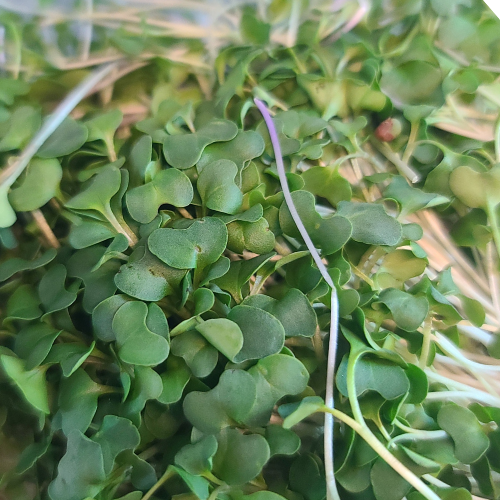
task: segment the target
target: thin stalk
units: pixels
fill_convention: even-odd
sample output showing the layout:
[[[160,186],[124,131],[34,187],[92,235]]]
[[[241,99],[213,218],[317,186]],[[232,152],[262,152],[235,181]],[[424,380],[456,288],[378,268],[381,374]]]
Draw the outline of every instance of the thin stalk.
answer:
[[[327,412],[346,424],[362,437],[371,448],[390,466],[418,491],[429,500],[440,500],[439,496],[432,490],[420,479],[394,456],[376,437],[367,426],[361,424],[339,410],[324,407],[323,411]]]
[[[331,289],[331,304],[330,335],[328,351],[325,404],[329,409],[334,407],[334,374],[336,354],[338,339],[338,297],[336,288],[298,213],[293,201],[286,176],[278,135],[269,111],[264,103],[257,99],[253,99],[261,113],[267,126],[275,155],[276,163],[280,182],[286,203],[294,221],[323,278]],[[336,485],[334,474],[333,433],[333,417],[325,417],[324,435],[325,471],[327,483],[327,500],[340,500]]]
[[[404,441],[413,441],[417,439],[426,440],[431,440],[443,438],[448,435],[445,431],[441,430],[429,431],[420,430],[412,433],[401,434],[391,439],[388,444],[389,447],[395,447],[396,443]]]
[[[428,362],[430,350],[432,336],[432,332],[431,327],[432,321],[430,317],[427,317],[424,323],[423,332],[423,340],[420,358],[419,359],[419,366],[423,371],[426,367]]]
[[[420,181],[420,174],[411,168],[407,163],[403,162],[399,155],[392,151],[388,144],[378,141],[374,140],[372,141],[375,146],[398,170],[403,176],[410,180],[411,184]]]
[[[33,218],[35,222],[47,243],[49,247],[56,248],[61,248],[58,240],[54,234],[43,214],[40,209],[36,209],[31,212]]]
[[[130,246],[134,246],[138,241],[137,237],[131,230],[128,226],[125,227],[121,225],[109,206],[106,209],[106,217],[109,222],[117,232],[122,234],[126,237],[128,241]]]
[[[417,139],[419,130],[419,121],[411,123],[410,133],[408,140],[407,145],[403,154],[402,158],[402,162],[406,164],[408,163],[413,153],[415,147],[415,143]]]
[[[467,400],[475,401],[491,406],[499,407],[497,406],[500,405],[500,399],[489,395],[481,391],[475,390],[470,392],[462,391],[441,391],[429,393],[426,398],[427,401],[432,401],[451,400],[453,401],[458,400],[460,401]]]
[[[498,119],[495,128],[495,150],[496,162],[500,164],[500,119]]]
[[[175,475],[175,471],[171,468],[169,467],[162,476],[150,489],[142,498],[142,500],[149,500],[158,489],[166,482],[172,477]]]
[[[493,239],[494,240],[498,255],[500,255],[500,232],[498,223],[499,223],[496,211],[496,206],[491,203],[488,203],[486,210],[487,215],[492,233]]]

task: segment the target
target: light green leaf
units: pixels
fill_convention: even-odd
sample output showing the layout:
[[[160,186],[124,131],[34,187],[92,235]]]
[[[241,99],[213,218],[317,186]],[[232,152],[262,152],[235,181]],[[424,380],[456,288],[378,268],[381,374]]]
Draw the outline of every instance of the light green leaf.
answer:
[[[45,377],[45,369],[42,367],[38,367],[31,370],[26,370],[24,361],[9,355],[0,355],[0,363],[8,377],[15,383],[25,397],[27,402],[37,410],[46,414],[50,413],[48,397],[47,385]]]
[[[196,475],[201,475],[212,470],[212,459],[218,448],[218,443],[216,438],[212,435],[209,435],[194,443],[186,445],[178,451],[175,457],[175,463],[191,474]]]
[[[206,217],[201,220],[197,220],[186,229],[161,228],[154,231],[148,239],[149,248],[154,255],[170,266],[179,269],[203,268],[215,262],[220,257],[226,246],[227,240],[227,229],[223,222],[216,218]]]
[[[31,211],[39,208],[44,205],[57,194],[62,176],[62,169],[58,159],[35,159],[31,161],[26,170],[26,174],[22,179],[20,186],[13,188],[9,194],[9,200],[13,208],[17,211]]]
[[[230,160],[218,160],[204,166],[199,175],[197,183],[197,188],[203,203],[209,209],[229,214],[235,214],[240,210],[243,199],[243,194],[234,181],[238,173],[238,169],[235,163]]]
[[[226,370],[222,374],[216,387],[208,392],[190,392],[184,400],[183,407],[186,418],[198,429],[207,434],[214,434],[235,422],[240,423],[245,420],[252,407],[256,398],[256,388],[254,380],[250,374],[242,370]]]
[[[243,335],[243,345],[238,354],[234,357],[234,361],[239,362],[245,361],[251,359],[259,359],[280,352],[284,344],[285,331],[281,323],[272,315],[266,311],[250,306],[240,305],[233,308],[229,314],[228,319],[236,323],[239,327]]]
[[[391,246],[395,245],[400,241],[402,233],[401,224],[386,213],[383,206],[370,203],[358,203],[341,201],[338,205],[337,214],[346,218],[352,223],[352,239],[364,243],[374,245],[384,245]]]
[[[252,480],[260,473],[270,456],[270,450],[265,438],[257,434],[243,435],[236,429],[226,428],[217,436],[218,444],[218,449],[213,460],[213,467],[214,473],[229,485],[237,485],[244,484]]]
[[[243,334],[239,326],[234,322],[224,318],[216,318],[207,320],[196,326],[196,330],[211,344],[215,347],[231,361],[233,361],[235,357],[242,348],[244,340]]]
[[[45,142],[37,152],[37,156],[41,158],[54,158],[66,156],[80,149],[87,140],[88,136],[88,130],[86,126],[70,117],[66,117],[59,127],[56,130]]]
[[[191,203],[193,196],[193,188],[190,180],[184,173],[174,168],[160,171],[150,182],[132,189],[126,194],[126,202],[130,215],[139,222],[146,224],[152,221],[158,213],[159,207],[164,204],[169,204],[179,207],[185,207]]]
[[[452,402],[441,407],[438,414],[437,419],[438,425],[451,436],[455,445],[455,455],[457,459],[463,463],[468,464],[473,463],[481,457],[489,447],[489,441],[481,426],[473,412],[466,408],[457,405]]]
[[[148,314],[148,307],[145,303],[136,301],[130,301],[122,305],[115,314],[112,321],[112,328],[115,333],[118,350],[118,354],[121,360],[127,363],[144,366],[156,366],[165,360],[168,356],[170,349],[168,341],[163,337],[150,330],[146,324],[146,318]],[[155,304],[151,304],[149,307],[155,306]]]

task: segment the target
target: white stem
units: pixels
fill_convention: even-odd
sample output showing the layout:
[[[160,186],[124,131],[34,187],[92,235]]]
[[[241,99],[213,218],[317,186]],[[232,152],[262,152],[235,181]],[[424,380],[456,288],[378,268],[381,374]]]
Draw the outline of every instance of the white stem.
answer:
[[[79,84],[59,105],[46,121],[42,127],[15,162],[0,172],[0,186],[11,186],[27,166],[29,162],[43,144],[55,131],[64,120],[95,85],[107,75],[116,67],[116,62],[100,68],[92,73]]]

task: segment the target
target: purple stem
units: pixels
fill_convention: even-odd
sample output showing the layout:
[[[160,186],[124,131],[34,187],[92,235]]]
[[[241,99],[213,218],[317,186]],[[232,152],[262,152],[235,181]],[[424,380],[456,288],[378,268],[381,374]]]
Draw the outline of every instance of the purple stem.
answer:
[[[331,311],[330,334],[328,353],[325,404],[329,408],[334,409],[334,399],[333,395],[335,362],[338,338],[338,300],[337,291],[331,278],[295,207],[288,185],[277,131],[267,106],[260,100],[254,97],[254,102],[260,111],[267,126],[274,151],[279,178],[286,203],[294,221],[323,278],[331,288]],[[328,500],[340,498],[337,491],[334,475],[333,452],[333,415],[326,413],[325,418],[324,438],[325,470],[328,496]]]

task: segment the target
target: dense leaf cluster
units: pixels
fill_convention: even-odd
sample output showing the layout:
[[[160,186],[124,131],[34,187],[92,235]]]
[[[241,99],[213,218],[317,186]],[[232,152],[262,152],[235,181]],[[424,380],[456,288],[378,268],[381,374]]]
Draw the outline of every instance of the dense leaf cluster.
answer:
[[[447,269],[429,278],[427,254],[419,244],[423,230],[405,217],[436,205],[447,209],[459,245],[482,246],[496,236],[499,174],[489,144],[443,132],[464,125],[444,120],[447,102],[484,109],[493,106],[475,91],[494,88],[492,73],[479,67],[495,65],[499,40],[492,17],[478,14],[473,1],[454,1],[445,12],[439,2],[396,2],[393,10],[376,1],[364,24],[334,43],[321,40],[321,21],[301,24],[295,49],[270,48],[269,25],[247,10],[240,29],[250,45],[228,47],[217,59],[219,79],[209,99],[189,69],[157,60],[117,82],[112,100],[103,111],[94,96],[82,103],[81,118],[67,117],[12,186],[0,187],[1,293],[0,401],[2,487],[8,498],[56,500],[170,498],[253,500],[324,500],[326,493],[321,435],[323,404],[331,293],[305,247],[282,195],[269,135],[251,99],[255,94],[274,107],[293,202],[338,291],[341,330],[336,371],[336,408],[359,421],[417,476],[433,475],[432,487],[445,499],[470,499],[469,470],[480,491],[495,498],[497,485],[491,471],[500,472],[499,413],[487,400],[465,407],[438,397],[448,386],[428,377],[434,357],[461,343],[456,325],[464,319],[480,327],[486,318],[481,303],[462,294]],[[417,500],[423,498],[348,426],[335,424],[335,471],[342,499]],[[4,160],[23,149],[40,126],[48,76],[27,84],[0,78],[0,153]],[[41,208],[61,247],[43,249],[29,213]],[[151,95],[149,114],[128,126],[121,110],[138,95]],[[402,134],[389,145],[377,139],[373,130],[390,115],[403,123]],[[343,168],[346,156],[373,169],[360,183],[349,178]],[[464,68],[449,51],[479,62]],[[423,178],[417,188],[405,179],[410,171]],[[470,223],[476,233],[470,243]]]

